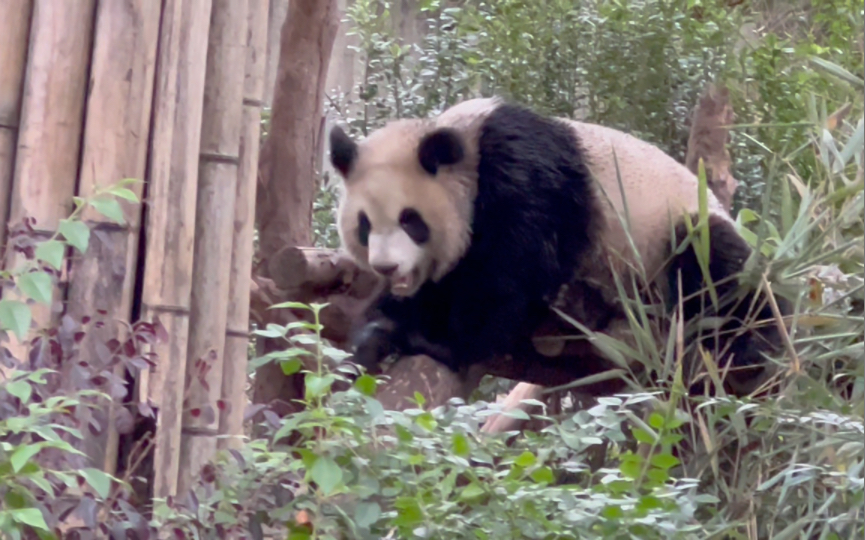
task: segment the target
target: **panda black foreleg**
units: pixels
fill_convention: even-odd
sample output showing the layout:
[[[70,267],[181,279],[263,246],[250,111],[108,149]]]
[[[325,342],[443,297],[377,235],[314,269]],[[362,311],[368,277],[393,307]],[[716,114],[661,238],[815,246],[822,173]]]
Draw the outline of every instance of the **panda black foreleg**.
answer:
[[[692,245],[674,259],[669,275],[671,290],[674,294],[674,305],[678,303],[678,280],[681,275],[684,315],[687,321],[706,316],[720,317],[725,321],[715,330],[707,332],[698,338],[702,346],[716,357],[721,371],[729,364],[730,372],[724,383],[729,392],[738,395],[749,394],[762,383],[770,368],[762,353],[776,353],[782,345],[782,337],[773,319],[774,315],[765,292],[758,294],[752,290],[743,290],[734,276],[741,272],[752,250],[745,240],[737,233],[732,223],[718,216],[709,216],[709,272],[720,302],[720,312],[714,309],[698,259]],[[783,298],[775,296],[775,300],[783,317],[791,312],[790,304]],[[687,225],[680,223],[676,229],[676,240],[678,245],[688,237]],[[696,385],[691,392],[702,393],[702,385]]]
[[[390,355],[427,355],[455,370],[452,351],[449,345],[435,341],[430,336],[431,325],[435,320],[430,321],[430,310],[424,310],[424,297],[398,299],[385,292],[382,297],[365,313],[364,322],[352,334],[351,345],[354,352],[354,362],[369,372],[375,373],[379,364]]]

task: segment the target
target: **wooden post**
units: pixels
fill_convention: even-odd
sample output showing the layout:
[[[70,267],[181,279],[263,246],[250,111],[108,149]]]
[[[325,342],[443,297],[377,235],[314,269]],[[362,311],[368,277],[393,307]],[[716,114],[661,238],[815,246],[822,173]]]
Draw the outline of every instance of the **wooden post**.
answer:
[[[234,212],[237,187],[244,79],[244,66],[246,59],[248,0],[213,0],[206,66],[206,74],[195,231],[193,274],[190,307],[190,323],[186,373],[189,386],[183,419],[183,429],[178,493],[185,493],[191,484],[191,480],[216,451],[216,438],[219,422],[217,404],[221,396],[230,275],[231,271]]]
[[[148,0],[131,0],[127,2],[102,2],[98,4],[91,72],[91,85],[88,102],[80,176],[79,193],[84,196],[101,187],[129,177],[144,180],[150,124],[153,82],[161,3]],[[109,320],[129,321],[136,274],[141,207],[121,200],[126,224],[122,226],[89,208],[83,215],[93,230],[87,253],[73,260],[70,272],[67,313],[77,320],[101,308]],[[85,451],[94,464],[113,474],[116,470],[118,433],[114,426],[115,405],[112,401],[107,429],[99,437],[90,437],[85,440]],[[121,326],[109,323],[101,328],[93,328],[80,345],[82,355],[92,363],[99,363],[95,343],[104,343],[113,338],[123,339]],[[129,186],[140,198],[143,185],[139,183]],[[122,365],[115,375],[123,376]]]
[[[49,0],[37,0],[33,6],[29,53],[24,85],[20,128],[18,136],[9,219],[13,224],[26,217],[36,218],[36,237],[43,239],[52,235],[61,220],[69,215],[75,190],[80,153],[88,69],[90,60],[95,1],[56,2]],[[47,327],[62,310],[62,293],[55,286],[53,305],[36,304],[32,305],[33,321],[37,327]],[[9,351],[20,360],[27,359],[27,345],[19,342],[12,336]],[[10,251],[5,254],[6,268],[14,268],[21,261],[19,254]],[[17,292],[5,289],[4,296],[17,296]]]
[[[169,340],[154,347],[160,365],[139,377],[139,399],[152,402],[158,409],[154,454],[153,496],[162,498],[176,493],[179,464],[185,369],[188,341],[189,307],[192,270],[192,249],[194,238],[202,110],[211,0],[164,0],[154,97],[146,217],[146,248],[142,298],[142,317],[158,316],[169,336]]]
[[[21,0],[14,2],[0,2],[0,246],[5,243],[8,213],[15,159],[15,149],[20,117],[22,94],[28,48],[32,7],[32,0]]]
[[[249,304],[253,251],[253,239],[256,186],[257,182],[262,98],[264,87],[265,61],[269,0],[249,0],[246,61],[243,95],[242,133],[240,144],[240,166],[238,174],[234,219],[232,264],[229,282],[229,307],[227,320],[222,389],[222,399],[229,407],[220,411],[219,434],[231,437],[220,439],[218,448],[238,448],[243,430],[243,418],[246,402],[247,365],[249,342]]]

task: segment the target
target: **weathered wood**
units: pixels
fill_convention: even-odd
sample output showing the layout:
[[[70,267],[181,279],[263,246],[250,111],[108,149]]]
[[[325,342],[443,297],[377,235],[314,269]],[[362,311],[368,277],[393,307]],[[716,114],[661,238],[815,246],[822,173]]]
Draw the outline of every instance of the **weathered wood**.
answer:
[[[219,439],[218,448],[237,448],[241,442],[244,414],[247,402],[246,394],[249,341],[249,298],[254,247],[253,243],[255,200],[255,192],[257,183],[261,112],[261,102],[264,86],[264,74],[269,0],[249,0],[248,12],[245,75],[243,93],[242,133],[240,143],[240,165],[238,173],[233,232],[233,247],[229,285],[229,307],[226,328],[222,399],[229,406],[220,412],[219,433],[230,438]]]
[[[187,403],[183,418],[183,433],[178,491],[183,494],[192,484],[192,480],[216,452],[219,421],[217,403],[221,398],[224,361],[225,334],[229,301],[229,281],[231,273],[233,231],[241,133],[244,69],[246,59],[248,0],[213,0],[206,65],[206,76],[196,214],[192,287],[191,291],[189,343],[186,366],[187,380]],[[201,373],[198,360],[206,361],[209,369]]]
[[[31,17],[33,4],[31,0],[0,2],[0,245],[5,245],[9,199],[11,193],[15,159],[15,149],[19,124],[29,38]]]
[[[685,164],[692,173],[697,174],[699,161],[702,157],[706,171],[708,186],[728,212],[731,210],[733,198],[739,182],[731,173],[731,159],[727,146],[729,142],[729,127],[734,121],[733,109],[729,102],[729,92],[727,88],[719,85],[711,84],[705,90],[693,112]]]
[[[90,62],[95,0],[82,0],[74,2],[37,1],[33,6],[29,53],[27,62],[9,216],[10,223],[18,223],[25,217],[36,218],[36,236],[43,239],[55,231],[60,221],[71,213],[79,165],[88,68]],[[53,305],[36,304],[32,306],[33,322],[37,328],[48,328],[62,310],[62,292],[55,286]],[[28,347],[18,342],[13,335],[9,348],[14,357],[25,359]],[[5,255],[6,268],[14,268],[21,262],[20,255],[9,250]],[[16,291],[6,290],[4,296],[17,296]]]
[[[146,165],[154,73],[161,4],[147,0],[131,0],[127,2],[102,2],[98,4],[91,71],[91,81],[85,125],[79,192],[83,196],[123,178],[144,178]],[[89,208],[83,215],[93,229],[88,252],[73,261],[70,276],[67,313],[77,320],[98,310],[105,310],[108,320],[130,320],[136,274],[141,206],[120,200],[126,223],[120,226]],[[113,475],[116,469],[118,434],[114,426],[115,405],[112,401],[107,429],[101,436],[87,438],[85,450],[92,462]],[[125,326],[108,324],[90,332],[80,344],[81,354],[92,362],[99,362],[95,345],[114,338],[125,339]],[[127,186],[141,198],[143,183]]]
[[[389,378],[378,389],[376,397],[386,410],[401,410],[415,406],[412,401],[416,391],[425,397],[426,402],[425,406],[432,408],[446,404],[452,397],[467,400],[470,394],[477,386],[485,371],[481,366],[464,374],[456,374],[428,356],[420,355],[402,358],[383,373]]]
[[[211,0],[165,0],[160,31],[149,164],[146,249],[142,296],[142,317],[148,319],[158,316],[168,332],[169,339],[153,348],[159,359],[159,365],[153,370],[140,374],[138,394],[141,401],[149,400],[158,408],[154,455],[153,496],[163,497],[177,493],[185,369],[188,346],[189,305],[190,299],[202,112]]]

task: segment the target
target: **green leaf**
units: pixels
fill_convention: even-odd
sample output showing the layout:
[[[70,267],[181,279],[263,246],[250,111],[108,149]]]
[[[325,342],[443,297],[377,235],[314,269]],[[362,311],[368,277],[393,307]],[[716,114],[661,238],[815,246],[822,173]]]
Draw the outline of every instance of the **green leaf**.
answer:
[[[96,198],[90,201],[90,205],[101,214],[115,222],[121,224],[125,224],[125,219],[122,208],[119,203],[115,198]]]
[[[298,302],[288,301],[289,302],[284,302],[272,305],[267,309],[279,309],[284,308],[293,309],[297,309],[312,310],[308,305]]]
[[[356,525],[362,528],[368,528],[378,520],[381,515],[381,509],[379,504],[374,502],[359,502],[355,510],[354,520]]]
[[[32,527],[32,528],[46,531],[50,530],[41,512],[38,508],[26,508],[22,509],[10,510],[9,514],[14,521]]]
[[[416,391],[414,393],[414,400],[417,402],[418,406],[422,408],[426,402],[424,396],[420,393]]]
[[[32,386],[25,380],[16,380],[7,384],[6,389],[8,393],[17,398],[23,403],[27,403],[32,393]]]
[[[19,341],[23,341],[28,334],[31,322],[31,312],[29,306],[20,301],[14,300],[4,299],[0,301],[0,325],[4,329],[10,330],[18,337]]]
[[[56,240],[48,240],[38,244],[35,251],[35,257],[40,260],[45,262],[50,265],[55,269],[60,270],[63,262],[66,246],[63,242]]]
[[[530,415],[520,408],[516,408],[503,412],[502,414],[509,417],[522,420],[530,420]]]
[[[377,383],[376,379],[372,375],[364,374],[357,379],[354,384],[355,388],[363,394],[371,397],[375,395],[377,387]]]
[[[470,454],[470,446],[469,442],[467,438],[464,434],[460,433],[456,433],[453,437],[452,442],[452,449],[455,455],[462,457],[468,457]]]
[[[335,378],[331,375],[327,375],[320,377],[313,374],[308,374],[306,378],[306,390],[309,398],[319,397],[325,394],[330,388]]]
[[[416,422],[419,426],[428,431],[433,431],[437,425],[436,421],[432,414],[427,411],[416,418]]]
[[[79,250],[82,254],[86,252],[89,241],[90,230],[84,222],[64,219],[60,221],[58,229],[68,243]]]
[[[651,458],[650,463],[654,466],[664,470],[666,470],[679,464],[681,462],[676,457],[670,454],[656,454]]]
[[[113,186],[106,190],[106,192],[129,201],[134,202],[139,202],[138,196],[132,191],[127,188],[117,185],[118,186]]]
[[[544,466],[534,471],[531,475],[531,477],[535,482],[540,483],[550,484],[554,482],[554,477],[552,469],[548,466]]]
[[[656,429],[660,429],[664,426],[665,422],[664,418],[660,413],[655,412],[650,415],[648,423],[652,428]]]
[[[462,500],[468,500],[475,499],[485,494],[483,487],[474,482],[467,486],[460,492],[459,499]]]
[[[398,439],[402,442],[406,443],[413,442],[414,438],[413,434],[407,429],[403,426],[397,424],[395,427]]]
[[[617,519],[622,518],[624,514],[620,506],[606,506],[600,513],[601,516],[607,519]]]
[[[659,484],[664,484],[669,480],[669,476],[666,471],[662,469],[654,468],[655,469],[650,469],[646,472],[646,476],[651,480]]]
[[[125,186],[140,183],[144,182],[143,181],[143,180],[139,178],[128,177],[120,180],[114,185],[117,186]]]
[[[302,360],[295,358],[293,359],[281,362],[280,365],[282,371],[284,375],[288,376],[292,375],[296,373],[300,370],[303,365]]]
[[[517,457],[513,464],[523,468],[528,468],[535,464],[536,460],[535,455],[528,451],[524,451],[521,455]]]
[[[627,478],[636,479],[640,477],[642,470],[642,466],[640,462],[634,461],[623,461],[619,467],[621,474]]]
[[[52,288],[53,283],[49,274],[40,271],[38,272],[30,272],[22,274],[17,281],[18,286],[24,294],[36,301],[45,304],[50,305],[53,299]]]
[[[397,516],[393,521],[395,526],[410,527],[423,521],[423,513],[416,499],[407,497],[400,497],[394,503],[394,507],[397,508]]]
[[[640,428],[634,428],[632,431],[635,438],[639,442],[647,444],[651,444],[655,442],[655,440],[653,436],[644,430]]]
[[[310,470],[311,479],[318,484],[324,494],[328,495],[342,482],[342,471],[338,464],[331,458],[322,456],[317,459]]]
[[[18,473],[30,460],[34,456],[43,448],[43,444],[25,444],[17,447],[10,457],[9,460],[14,472]]]
[[[106,499],[110,495],[111,478],[104,472],[98,469],[92,468],[87,468],[80,471],[81,474],[87,482],[97,493],[102,499]]]

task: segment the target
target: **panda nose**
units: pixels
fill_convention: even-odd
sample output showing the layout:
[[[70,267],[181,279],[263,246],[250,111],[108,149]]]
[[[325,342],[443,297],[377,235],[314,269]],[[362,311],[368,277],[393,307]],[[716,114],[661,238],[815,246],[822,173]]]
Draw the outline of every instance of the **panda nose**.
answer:
[[[380,264],[378,265],[374,265],[373,269],[379,274],[386,277],[391,277],[395,273],[398,268],[398,264]]]

